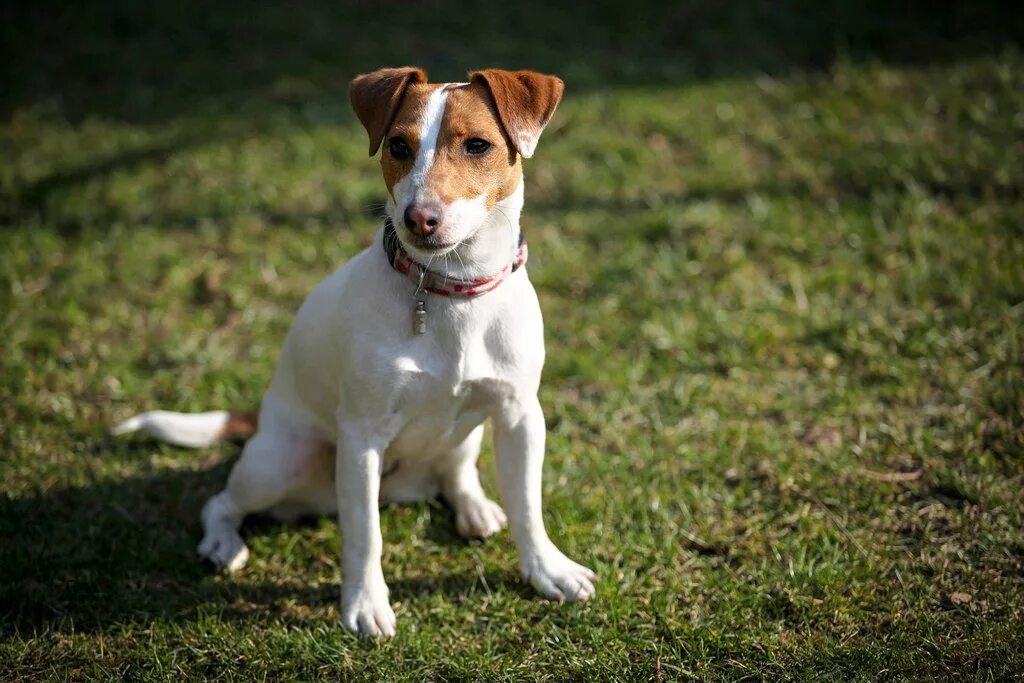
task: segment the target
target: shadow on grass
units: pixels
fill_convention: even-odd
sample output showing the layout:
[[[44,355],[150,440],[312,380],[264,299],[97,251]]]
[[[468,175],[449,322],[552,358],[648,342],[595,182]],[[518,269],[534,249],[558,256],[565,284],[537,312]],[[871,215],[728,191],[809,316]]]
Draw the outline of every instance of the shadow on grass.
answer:
[[[76,167],[45,176],[27,185],[10,197],[0,194],[0,223],[6,220],[14,224],[21,218],[46,216],[49,197],[61,190],[146,164],[159,164],[188,148],[202,144],[206,139],[194,136],[180,136],[163,143],[147,145],[113,154]],[[65,237],[76,237],[84,226],[83,220],[64,219],[55,228]],[[94,213],[86,220],[110,222],[110,216],[99,216]]]
[[[224,484],[231,462],[223,462],[201,470],[161,471],[153,475],[41,492],[16,499],[0,498],[0,537],[4,549],[0,567],[0,632],[105,632],[128,622],[160,620],[186,622],[206,613],[219,613],[230,619],[295,619],[294,604],[314,614],[325,605],[337,605],[340,595],[338,583],[309,586],[302,567],[296,567],[284,581],[252,580],[243,574],[220,581],[211,566],[195,557],[195,548],[200,536],[198,513],[206,499]],[[430,574],[388,581],[396,602],[439,592],[454,598],[483,590],[503,589],[536,599],[511,570],[501,572]],[[432,514],[427,536],[439,545],[466,546],[450,527],[454,520],[446,507]],[[248,540],[278,533],[286,526],[263,518],[250,518],[242,531]]]

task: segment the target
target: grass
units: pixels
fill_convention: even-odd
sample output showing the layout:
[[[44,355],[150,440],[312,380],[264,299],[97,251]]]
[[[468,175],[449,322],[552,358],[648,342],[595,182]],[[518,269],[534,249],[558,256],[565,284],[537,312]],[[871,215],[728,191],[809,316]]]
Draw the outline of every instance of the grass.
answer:
[[[0,182],[0,464],[0,668],[6,679],[584,679],[1006,679],[1024,676],[1024,73],[1019,14],[983,3],[940,11],[927,4],[895,12],[871,3],[681,3],[675,10],[595,4],[581,17],[548,7],[492,8],[481,22],[437,2],[411,5],[401,21],[343,3],[241,11],[230,5],[5,7]],[[584,606],[551,606],[520,582],[508,534],[481,545],[462,543],[441,503],[390,509],[383,516],[384,564],[400,624],[398,638],[383,644],[360,643],[339,627],[337,524],[325,518],[297,528],[256,520],[246,525],[253,558],[240,576],[220,577],[194,559],[200,505],[223,481],[238,446],[199,452],[106,435],[109,424],[143,408],[200,409],[257,404],[293,312],[313,285],[371,241],[383,185],[344,97],[345,81],[358,70],[404,62],[424,64],[443,80],[483,65],[533,66],[565,75],[569,94],[526,171],[530,270],[546,315],[548,359],[541,395],[550,427],[544,496],[549,532],[568,553],[600,571],[599,598]],[[485,486],[495,492],[490,454],[484,454]]]

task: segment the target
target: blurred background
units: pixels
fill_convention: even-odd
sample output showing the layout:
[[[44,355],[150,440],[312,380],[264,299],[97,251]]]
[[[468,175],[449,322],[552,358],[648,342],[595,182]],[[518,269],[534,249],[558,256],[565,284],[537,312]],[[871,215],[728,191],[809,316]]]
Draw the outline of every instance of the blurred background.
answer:
[[[677,85],[730,77],[828,71],[838,62],[880,61],[908,65],[940,64],[999,51],[1019,40],[1023,19],[1003,2],[776,2],[753,0],[734,2],[595,2],[576,7],[556,7],[555,3],[529,2],[513,4],[430,1],[421,2],[161,3],[144,9],[131,2],[87,3],[70,7],[65,3],[4,3],[4,104],[6,113],[48,101],[73,121],[99,117],[135,123],[160,123],[220,106],[238,116],[252,116],[261,108],[331,101],[353,75],[385,65],[416,63],[443,80],[458,80],[467,70],[489,66],[522,67],[562,74],[576,93],[630,87]]]
[[[1011,3],[849,1],[525,2],[66,3],[41,1],[0,5],[0,669],[15,677],[212,676],[490,678],[777,678],[803,675],[1008,678],[1024,672],[1024,473],[1024,13]],[[553,538],[602,575],[598,601],[585,608],[553,611],[519,584],[507,534],[484,546],[462,544],[440,503],[389,510],[384,516],[385,566],[402,625],[397,643],[361,650],[337,627],[338,531],[330,519],[299,528],[257,523],[248,530],[253,558],[242,577],[219,578],[193,559],[199,506],[222,482],[238,446],[198,453],[107,435],[108,424],[142,409],[249,408],[259,401],[293,313],[312,286],[372,241],[384,187],[347,100],[347,82],[359,72],[406,63],[424,67],[435,81],[454,81],[482,67],[529,68],[562,76],[567,95],[526,169],[530,273],[546,313],[548,357],[541,397],[547,413],[546,515]]]
[[[20,127],[7,128],[8,155],[2,210],[10,223],[31,216],[51,219],[62,194],[147,162],[158,163],[190,148],[264,134],[271,128],[349,126],[354,122],[346,101],[346,84],[353,75],[385,65],[417,64],[439,81],[462,80],[468,70],[492,66],[534,69],[561,75],[568,84],[569,101],[590,95],[651,91],[696,84],[759,79],[763,88],[777,78],[840,75],[844,67],[865,64],[900,66],[948,65],[984,55],[1006,54],[1024,32],[1022,15],[1001,2],[761,2],[640,2],[593,2],[575,8],[542,2],[519,4],[426,2],[172,3],[6,3],[0,14],[2,36],[0,112]],[[42,161],[33,136],[60,124],[75,126],[78,141],[104,136],[103,147],[86,151],[64,148],[54,139],[47,148],[63,157],[53,164]],[[688,143],[703,134],[666,123],[668,144]],[[95,221],[114,222],[127,207],[95,206]],[[190,198],[187,218],[198,219],[213,208],[201,198]],[[93,219],[76,212],[61,215],[67,229]],[[735,130],[723,126],[716,135],[751,135],[751,130],[734,122]],[[326,193],[322,201],[341,202],[343,211],[350,195]],[[270,201],[264,210],[289,212],[281,202]],[[562,127],[578,128],[571,117],[563,117]],[[629,194],[628,188],[617,187],[613,195]],[[249,203],[260,202],[258,194],[249,193]]]

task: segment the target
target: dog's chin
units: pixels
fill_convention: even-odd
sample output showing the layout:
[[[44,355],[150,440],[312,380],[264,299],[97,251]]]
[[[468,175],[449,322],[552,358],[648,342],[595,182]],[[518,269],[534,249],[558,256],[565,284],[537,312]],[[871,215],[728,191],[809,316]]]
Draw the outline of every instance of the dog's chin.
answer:
[[[442,257],[456,249],[463,240],[438,239],[434,237],[422,237],[415,235],[404,229],[397,230],[397,235],[402,246],[415,260],[422,261]]]
[[[418,261],[425,261],[443,256],[454,250],[458,245],[458,243],[451,243],[437,244],[425,241],[412,241],[400,240],[407,253]]]

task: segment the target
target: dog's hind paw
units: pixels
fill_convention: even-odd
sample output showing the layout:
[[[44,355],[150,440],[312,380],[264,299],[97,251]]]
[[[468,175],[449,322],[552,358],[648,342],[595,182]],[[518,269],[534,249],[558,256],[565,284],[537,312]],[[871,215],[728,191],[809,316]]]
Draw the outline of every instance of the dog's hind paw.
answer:
[[[477,495],[472,497],[464,496],[456,504],[456,529],[461,536],[469,539],[486,538],[504,529],[507,525],[507,517],[499,505],[485,497]]]
[[[204,536],[197,549],[199,555],[207,559],[219,568],[231,572],[241,569],[247,562],[249,555],[248,549],[237,530],[240,517],[236,512],[224,492],[212,497],[205,505],[201,515],[204,531]]]
[[[247,562],[249,555],[249,550],[238,533],[229,529],[220,530],[207,532],[197,549],[198,554],[211,562],[219,568],[229,572],[234,572],[242,568]]]

